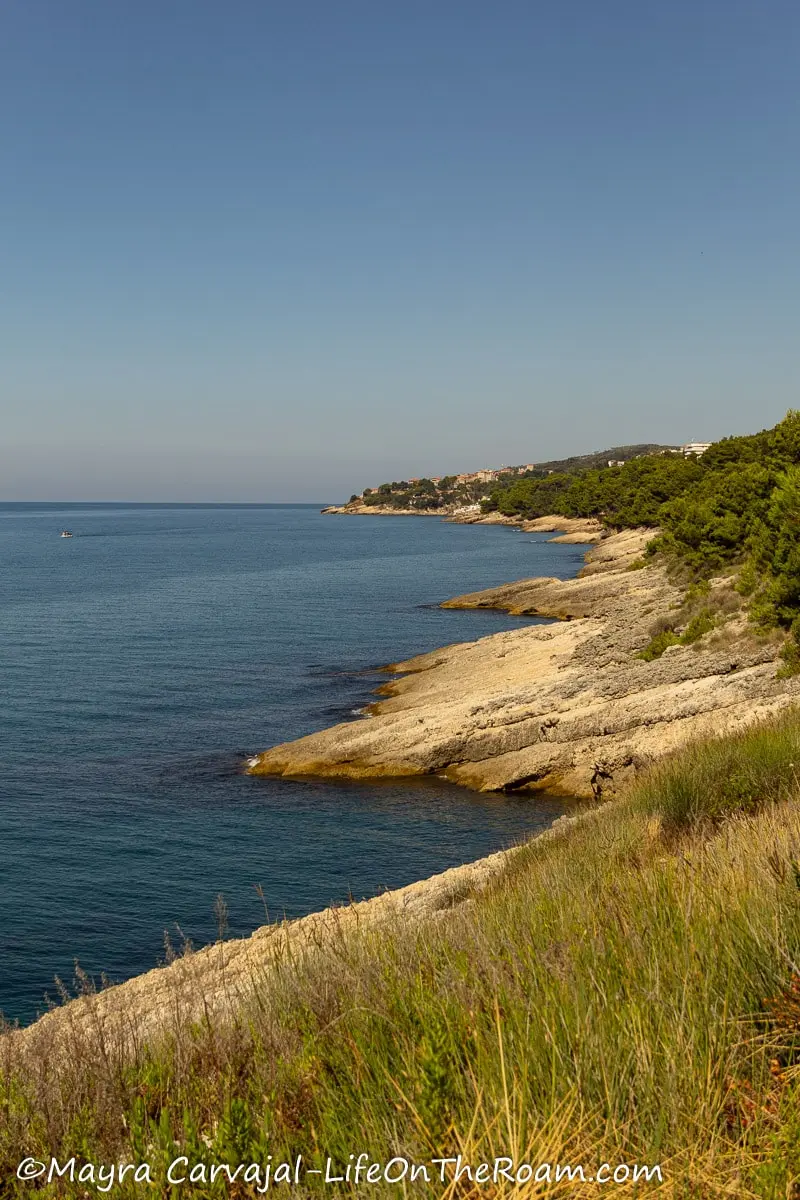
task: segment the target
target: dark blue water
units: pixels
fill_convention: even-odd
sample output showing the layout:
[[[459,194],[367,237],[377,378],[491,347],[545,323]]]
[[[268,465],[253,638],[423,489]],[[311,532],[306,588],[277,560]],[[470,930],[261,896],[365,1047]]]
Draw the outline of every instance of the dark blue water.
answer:
[[[271,916],[300,915],[337,900],[374,894],[490,852],[550,822],[563,809],[559,801],[484,797],[435,781],[373,784],[294,782],[246,777],[241,768],[248,754],[352,716],[381,680],[374,668],[424,650],[519,625],[519,620],[494,613],[441,611],[435,605],[448,596],[534,574],[573,575],[584,550],[502,528],[450,525],[431,518],[328,518],[309,506],[61,506],[0,504],[0,696],[2,735],[0,754],[0,1010],[23,1021],[35,1015],[56,974],[71,981],[75,957],[88,972],[120,979],[154,966],[163,954],[163,931],[201,943],[215,938],[214,899],[224,893],[232,934],[246,933],[266,919],[255,887],[260,884]],[[64,526],[75,531],[71,541],[57,536]]]

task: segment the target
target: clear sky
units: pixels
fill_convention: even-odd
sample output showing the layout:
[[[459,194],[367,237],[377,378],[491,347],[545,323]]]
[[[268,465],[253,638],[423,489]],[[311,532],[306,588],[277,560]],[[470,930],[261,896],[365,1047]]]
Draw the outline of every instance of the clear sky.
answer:
[[[0,13],[0,497],[8,499],[330,500],[388,479],[545,459],[626,442],[705,440],[771,425],[798,401],[800,266],[800,5],[794,0],[283,0],[5,0]]]

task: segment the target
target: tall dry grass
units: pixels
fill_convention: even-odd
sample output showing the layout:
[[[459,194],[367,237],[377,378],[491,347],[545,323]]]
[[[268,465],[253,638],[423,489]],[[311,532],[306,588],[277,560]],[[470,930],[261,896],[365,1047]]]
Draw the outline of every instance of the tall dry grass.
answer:
[[[592,812],[562,837],[521,848],[499,884],[422,927],[345,935],[275,963],[233,1017],[176,1027],[160,1041],[126,1055],[84,1029],[47,1061],[22,1061],[7,1037],[0,1075],[0,1178],[9,1179],[21,1154],[151,1162],[156,1177],[178,1153],[209,1162],[274,1161],[302,1153],[309,1163],[343,1162],[363,1148],[384,1161],[397,1153],[418,1161],[458,1152],[474,1163],[506,1155],[533,1163],[583,1164],[589,1176],[601,1163],[662,1164],[663,1185],[534,1184],[366,1186],[367,1195],[631,1195],[792,1197],[800,1194],[800,872],[800,721],[793,715],[734,737],[699,745],[646,774],[624,799]],[[195,1196],[249,1195],[222,1182],[190,1191]],[[345,1185],[321,1187],[325,1195],[355,1194]],[[127,1183],[116,1195],[137,1195]]]

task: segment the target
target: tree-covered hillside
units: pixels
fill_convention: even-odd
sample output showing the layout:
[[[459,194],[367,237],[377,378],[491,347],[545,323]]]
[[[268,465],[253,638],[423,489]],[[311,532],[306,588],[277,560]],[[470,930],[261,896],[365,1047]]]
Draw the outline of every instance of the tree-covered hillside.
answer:
[[[552,513],[573,517],[596,517],[611,528],[659,525],[661,532],[651,545],[651,552],[670,555],[684,563],[699,578],[734,567],[740,570],[740,587],[752,596],[751,611],[762,623],[789,627],[800,644],[800,412],[791,410],[778,426],[753,435],[727,438],[715,443],[699,458],[669,452],[637,458],[618,466],[515,480],[495,485],[483,509],[530,519]]]
[[[637,444],[614,447],[582,455],[523,466],[505,467],[490,471],[485,470],[466,474],[385,482],[374,488],[366,487],[362,494],[352,494],[350,502],[375,507],[432,511],[476,504],[483,500],[499,479],[507,484],[518,480],[543,479],[555,473],[570,473],[608,466],[609,461],[624,462],[634,458],[676,449],[655,444]]]

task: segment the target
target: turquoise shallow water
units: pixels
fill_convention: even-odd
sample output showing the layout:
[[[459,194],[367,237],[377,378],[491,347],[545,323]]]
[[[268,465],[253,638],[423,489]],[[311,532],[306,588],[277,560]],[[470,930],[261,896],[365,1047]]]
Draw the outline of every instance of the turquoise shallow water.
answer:
[[[438,602],[454,594],[535,574],[569,577],[581,566],[583,547],[547,545],[545,538],[500,528],[450,525],[433,518],[346,518],[321,516],[317,506],[233,506],[25,505],[0,504],[0,698],[3,732],[0,754],[0,1010],[25,1021],[39,1011],[56,974],[70,981],[76,957],[85,970],[117,980],[154,966],[163,953],[164,930],[199,944],[215,937],[214,899],[224,893],[232,935],[246,933],[265,920],[259,884],[271,915],[297,916],[336,901],[399,886],[511,843],[547,824],[564,809],[560,801],[478,796],[436,781],[336,785],[248,778],[241,769],[248,754],[354,715],[382,679],[375,667],[452,641],[467,640],[521,623],[500,613],[440,611]],[[57,537],[64,526],[74,531],[72,540]]]

